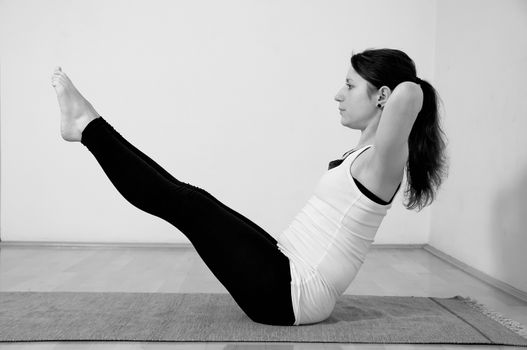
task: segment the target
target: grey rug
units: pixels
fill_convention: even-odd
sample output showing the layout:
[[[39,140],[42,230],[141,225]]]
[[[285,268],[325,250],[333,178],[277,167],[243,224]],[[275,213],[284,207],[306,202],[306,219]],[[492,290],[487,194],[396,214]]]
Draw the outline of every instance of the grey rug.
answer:
[[[345,343],[470,344],[485,344],[527,346],[524,327],[486,309],[483,305],[462,297],[440,298],[384,296],[341,296],[330,318],[318,324],[286,327],[265,325],[252,322],[237,305],[229,294],[124,293],[64,292],[0,292],[0,341],[148,341],[209,342],[322,342]]]

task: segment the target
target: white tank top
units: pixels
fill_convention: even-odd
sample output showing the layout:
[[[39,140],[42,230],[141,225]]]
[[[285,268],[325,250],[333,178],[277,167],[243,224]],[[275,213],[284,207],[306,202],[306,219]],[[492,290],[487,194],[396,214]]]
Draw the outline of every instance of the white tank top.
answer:
[[[329,170],[321,177],[312,196],[304,207],[277,239],[278,249],[289,258],[291,277],[291,294],[295,318],[295,325],[317,323],[329,317],[339,296],[343,294],[356,275],[363,262],[377,231],[391,204],[383,205],[375,202],[362,193],[354,182],[350,171],[352,162],[364,151],[373,145],[367,145],[348,156],[340,165]]]

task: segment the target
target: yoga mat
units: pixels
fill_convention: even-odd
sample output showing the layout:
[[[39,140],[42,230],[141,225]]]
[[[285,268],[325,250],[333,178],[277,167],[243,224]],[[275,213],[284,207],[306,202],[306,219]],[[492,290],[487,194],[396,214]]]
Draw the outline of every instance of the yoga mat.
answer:
[[[449,344],[483,344],[527,346],[526,329],[517,323],[491,311],[472,300],[458,296],[450,298],[348,295],[340,296],[330,318],[318,324],[295,326],[274,326],[255,323],[246,316],[229,294],[184,293],[50,292],[0,292],[0,341],[135,341],[220,342],[309,342],[364,343]]]

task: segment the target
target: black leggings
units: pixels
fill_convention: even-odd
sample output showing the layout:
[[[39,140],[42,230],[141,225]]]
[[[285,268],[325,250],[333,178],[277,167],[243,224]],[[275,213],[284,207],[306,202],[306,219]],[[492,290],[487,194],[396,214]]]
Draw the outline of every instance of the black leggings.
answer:
[[[238,305],[253,322],[275,325],[293,325],[295,320],[291,299],[291,278],[288,258],[278,249],[276,240],[253,222],[225,205],[204,190],[176,179],[151,159],[128,142],[103,118],[99,117],[88,124],[82,133],[81,143],[92,153],[112,183],[128,202],[142,210],[165,220],[176,227],[187,237],[210,270],[228,291]]]

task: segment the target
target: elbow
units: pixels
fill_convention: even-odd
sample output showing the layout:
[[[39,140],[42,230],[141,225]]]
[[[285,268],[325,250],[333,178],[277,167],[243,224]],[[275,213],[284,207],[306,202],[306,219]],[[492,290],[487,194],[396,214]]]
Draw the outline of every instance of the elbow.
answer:
[[[401,83],[400,89],[400,93],[405,96],[404,99],[407,103],[408,107],[412,109],[417,115],[422,108],[424,100],[424,94],[420,84],[408,81],[404,81],[406,82]]]

